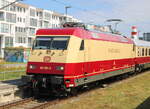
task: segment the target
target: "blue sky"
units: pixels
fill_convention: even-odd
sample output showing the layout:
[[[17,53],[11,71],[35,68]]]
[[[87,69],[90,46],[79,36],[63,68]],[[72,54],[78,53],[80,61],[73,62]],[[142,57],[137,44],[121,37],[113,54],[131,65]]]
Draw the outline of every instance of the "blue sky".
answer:
[[[105,22],[108,19],[115,18],[124,20],[118,25],[118,29],[123,33],[126,35],[130,36],[131,28],[133,25],[137,26],[141,36],[143,32],[150,32],[150,0],[24,0],[24,3],[37,7],[41,8],[58,12],[63,13],[65,13],[65,6],[72,6],[72,8],[68,9],[68,14],[73,16],[85,22],[91,22],[95,24],[103,25],[106,24],[110,24]]]

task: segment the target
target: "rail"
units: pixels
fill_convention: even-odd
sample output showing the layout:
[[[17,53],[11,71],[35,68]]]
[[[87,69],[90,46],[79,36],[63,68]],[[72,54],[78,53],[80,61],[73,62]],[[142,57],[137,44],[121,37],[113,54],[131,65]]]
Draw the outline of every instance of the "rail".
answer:
[[[50,106],[50,105],[54,105],[58,103],[60,100],[58,99],[56,100],[50,101],[40,105],[30,108],[31,109],[44,109]]]
[[[8,109],[12,107],[13,106],[22,105],[22,104],[35,100],[32,98],[28,98],[21,100],[10,103],[0,106],[0,109]]]
[[[56,104],[60,101],[62,101],[58,99],[54,100],[51,100],[47,102],[41,102],[43,103],[39,102],[33,98],[32,97],[30,98],[23,99],[15,102],[10,103],[0,106],[0,109],[10,109],[15,107],[15,109],[18,109],[22,107],[24,108],[33,109],[44,109],[49,106],[51,105],[55,105]],[[33,104],[32,106],[32,102],[34,102]],[[28,104],[28,105],[25,104],[29,103]]]

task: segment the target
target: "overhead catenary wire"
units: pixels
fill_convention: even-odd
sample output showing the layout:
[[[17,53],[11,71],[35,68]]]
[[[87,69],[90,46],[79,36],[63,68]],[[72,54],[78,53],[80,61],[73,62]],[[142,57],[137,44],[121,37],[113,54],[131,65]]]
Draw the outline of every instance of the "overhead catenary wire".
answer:
[[[50,0],[53,1],[62,5],[67,6],[71,6],[71,8],[72,8],[83,11],[83,12],[87,12],[92,14],[92,15],[105,17],[105,18],[107,17],[100,14],[93,12],[90,11],[86,9],[75,6],[67,4],[61,1],[57,0]]]
[[[22,1],[24,0],[17,0],[13,2],[11,2],[11,3],[0,8],[0,10],[2,10],[8,7],[9,6],[10,6],[16,3],[17,2]]]

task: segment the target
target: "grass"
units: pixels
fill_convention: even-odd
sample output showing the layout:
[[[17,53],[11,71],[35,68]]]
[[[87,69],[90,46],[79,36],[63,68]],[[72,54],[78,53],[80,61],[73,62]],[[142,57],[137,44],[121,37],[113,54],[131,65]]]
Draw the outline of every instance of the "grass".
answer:
[[[73,98],[70,100],[68,100],[62,101],[62,103],[58,105],[55,105],[49,108],[50,109],[55,109],[53,108],[60,109],[150,109],[150,71],[146,72],[148,73],[144,73],[128,79],[118,83],[116,83],[104,89],[100,88],[78,96],[78,97]],[[143,101],[148,101],[147,105],[144,106],[146,107],[136,108],[140,106],[140,104],[144,103],[145,102]]]
[[[20,62],[21,63],[15,62],[10,62],[0,61],[0,65],[7,64],[24,64],[26,63],[22,63]]]
[[[3,72],[1,73],[0,74],[0,81],[7,80],[17,79],[21,77],[23,75],[25,75],[25,68],[26,70],[25,66],[14,66],[16,65],[12,66],[4,66],[4,64],[12,64],[10,65],[17,64],[25,64],[23,63],[19,63],[5,62],[0,62],[0,72]],[[21,72],[16,72],[16,71],[20,71]],[[11,71],[13,72],[10,72]]]
[[[17,79],[21,77],[23,75],[25,75],[25,72],[11,72],[7,73],[1,73],[0,76],[0,81],[8,80]]]

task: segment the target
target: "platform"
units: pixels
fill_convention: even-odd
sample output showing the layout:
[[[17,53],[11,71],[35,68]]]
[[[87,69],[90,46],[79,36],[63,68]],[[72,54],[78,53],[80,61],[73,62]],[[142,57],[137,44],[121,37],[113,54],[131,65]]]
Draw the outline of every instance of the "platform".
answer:
[[[3,81],[0,82],[0,103],[3,103],[18,99],[20,99],[22,97],[20,88],[19,88],[22,84],[21,80],[19,79],[15,80]]]

